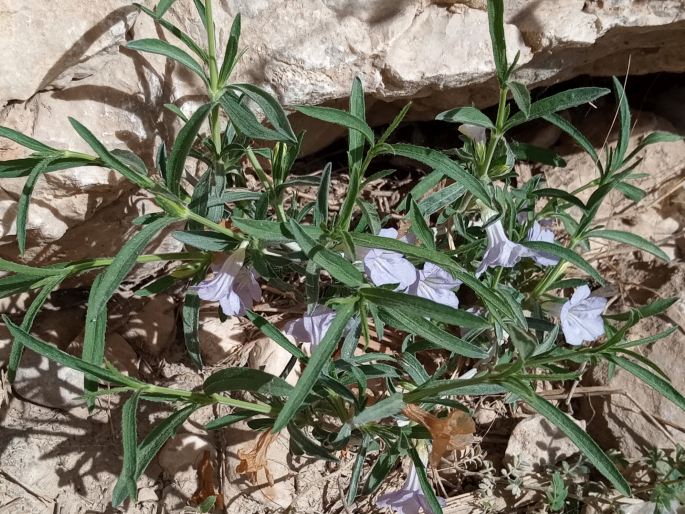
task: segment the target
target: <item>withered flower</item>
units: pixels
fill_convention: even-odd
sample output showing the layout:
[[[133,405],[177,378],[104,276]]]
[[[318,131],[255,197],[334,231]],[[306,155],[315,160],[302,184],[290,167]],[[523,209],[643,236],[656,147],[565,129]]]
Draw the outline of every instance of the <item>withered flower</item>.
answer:
[[[268,483],[273,487],[274,483],[272,476],[267,463],[267,452],[270,445],[278,436],[278,434],[274,434],[267,430],[262,432],[258,437],[255,446],[250,450],[239,449],[237,453],[240,461],[235,470],[239,474],[246,474],[249,481],[254,484],[258,484],[258,472],[263,469]]]
[[[402,411],[405,416],[414,422],[422,424],[429,430],[432,440],[432,446],[429,461],[430,465],[435,468],[439,465],[441,458],[450,451],[463,449],[474,441],[473,434],[476,429],[474,421],[467,413],[459,410],[454,410],[446,417],[440,418],[414,405],[408,405]]]

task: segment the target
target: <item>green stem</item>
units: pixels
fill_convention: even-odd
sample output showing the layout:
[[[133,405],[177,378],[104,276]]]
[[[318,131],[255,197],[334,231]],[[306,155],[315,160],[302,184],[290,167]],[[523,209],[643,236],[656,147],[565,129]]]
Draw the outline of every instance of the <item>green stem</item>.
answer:
[[[210,97],[213,102],[219,89],[218,78],[218,70],[216,54],[216,47],[215,28],[213,18],[212,0],[205,0],[205,9],[207,25],[208,57],[210,80]],[[213,107],[210,116],[210,128],[215,149],[216,155],[221,155],[221,135],[219,119],[219,105]]]
[[[481,177],[487,176],[497,145],[502,137],[505,120],[506,105],[507,101],[508,88],[505,87],[500,90],[500,95],[494,133],[492,135],[487,148],[485,157],[480,172]]]
[[[135,261],[141,264],[154,262],[169,261],[202,261],[207,259],[207,254],[203,252],[181,252],[177,253],[149,254],[139,256]],[[113,262],[114,258],[109,257],[107,258],[99,258],[76,261],[65,267],[69,269],[71,274],[80,272],[95,268],[108,266]]]
[[[272,409],[269,405],[259,402],[249,402],[232,398],[218,394],[207,395],[207,394],[158,386],[146,385],[142,388],[143,394],[148,394],[174,397],[183,400],[202,405],[217,404],[229,405],[238,408],[266,414],[271,413]]]
[[[246,147],[246,154],[250,162],[262,185],[267,192],[270,202],[276,213],[278,220],[282,222],[286,221],[287,217],[283,205],[282,196],[281,194],[277,195],[276,191],[259,162],[251,147]]]
[[[196,213],[189,211],[186,215],[188,219],[195,221],[200,224],[208,228],[210,228],[231,238],[237,240],[242,240],[246,239],[244,235],[237,233],[202,216]]]

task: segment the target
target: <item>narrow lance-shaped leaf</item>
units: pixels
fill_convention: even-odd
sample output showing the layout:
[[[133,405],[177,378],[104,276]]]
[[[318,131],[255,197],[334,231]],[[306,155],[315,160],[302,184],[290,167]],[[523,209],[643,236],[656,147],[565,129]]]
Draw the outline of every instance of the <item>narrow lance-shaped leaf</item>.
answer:
[[[292,355],[302,360],[306,360],[306,355],[296,346],[288,340],[278,328],[262,317],[252,311],[247,311],[246,316],[261,332],[287,351]]]
[[[581,132],[568,121],[560,115],[551,113],[543,116],[543,119],[556,126],[565,132],[574,139],[577,144],[591,157],[594,163],[599,164],[599,158],[593,145]]]
[[[412,197],[410,203],[409,217],[412,223],[411,228],[412,232],[416,235],[422,245],[431,250],[435,250],[436,248],[433,233],[426,222],[420,209]]]
[[[193,291],[187,291],[184,299],[184,303],[182,309],[182,317],[184,338],[187,350],[191,360],[197,368],[202,369],[203,365],[200,349],[200,342],[198,334],[199,326],[200,299],[197,293]]]
[[[553,255],[569,262],[578,268],[587,273],[599,283],[604,285],[604,280],[598,271],[582,257],[573,251],[556,243],[542,242],[543,241],[535,242],[525,241],[520,243],[531,249]]]
[[[317,226],[327,223],[328,215],[328,199],[330,188],[332,165],[329,161],[324,168],[322,173],[314,211],[314,224]]]
[[[374,144],[374,136],[373,131],[365,121],[350,113],[341,110],[328,107],[314,106],[297,106],[296,110],[307,116],[338,125],[340,125],[352,130],[357,131],[364,136],[371,146]]]
[[[615,94],[619,105],[619,138],[613,158],[615,168],[623,163],[628,146],[630,137],[631,121],[631,117],[626,95],[624,88],[616,77],[612,77]]]
[[[81,357],[84,361],[97,366],[101,365],[104,359],[106,342],[107,310],[106,302],[103,307],[99,307],[94,300],[99,290],[104,274],[104,272],[97,276],[91,287],[85,323],[83,347]],[[98,381],[94,378],[84,374],[84,391],[88,393],[97,391]],[[87,401],[89,409],[94,408],[94,399],[91,396]]]
[[[631,496],[629,485],[613,463],[592,438],[570,418],[549,402],[537,395],[525,384],[516,380],[509,380],[503,384],[507,389],[522,399],[566,434],[581,451],[592,465],[603,475],[607,478],[620,493],[626,496]]]
[[[136,473],[137,461],[137,421],[136,416],[140,392],[135,392],[125,403],[122,410],[122,432],[123,462],[122,471],[120,479],[124,481],[126,485],[126,490],[134,503],[137,499]]]
[[[146,225],[126,243],[103,274],[101,281],[89,300],[89,304],[93,302],[93,313],[98,312],[104,308],[106,304],[135,264],[138,257],[153,238],[164,228],[177,220],[170,217],[162,217]]]
[[[248,107],[241,103],[234,97],[232,92],[228,92],[221,97],[219,101],[222,107],[229,117],[231,122],[238,131],[250,138],[273,141],[293,142],[290,135],[285,134],[279,131],[263,126],[257,119],[254,113]]]
[[[21,133],[8,127],[4,127],[0,126],[0,138],[4,138],[9,139],[20,145],[30,149],[36,152],[50,153],[58,151],[49,146],[44,144],[37,140]]]
[[[164,419],[157,425],[153,429],[138,446],[136,451],[137,457],[135,475],[135,481],[139,478],[167,440],[173,436],[177,430],[198,407],[195,405],[189,405],[177,411]],[[125,501],[128,496],[127,485],[127,481],[120,476],[116,483],[112,497],[112,506],[116,507]]]
[[[557,112],[591,102],[602,96],[607,94],[610,90],[603,88],[588,87],[568,90],[537,101],[531,104],[528,118],[521,111],[510,118],[506,125],[506,131],[525,122]]]
[[[170,153],[167,164],[167,180],[166,185],[174,194],[178,195],[180,191],[182,178],[186,160],[198,133],[212,105],[208,103],[199,107],[179,132]]]
[[[233,20],[228,38],[218,79],[219,85],[223,85],[227,80],[235,66],[238,53],[238,47],[241,31],[241,17],[240,13],[237,13]]]
[[[26,332],[30,331],[36,316],[54,288],[58,286],[65,277],[64,275],[59,275],[48,278],[46,282],[27,310],[22,321],[21,328]],[[8,381],[13,382],[21,360],[24,346],[19,339],[15,339],[12,345],[8,362]]]
[[[335,278],[345,284],[353,287],[357,287],[363,285],[364,281],[361,273],[353,265],[338,254],[324,247],[314,240],[308,235],[304,231],[301,226],[291,219],[289,225],[291,231],[295,239],[307,256],[331,274]]]
[[[232,84],[230,87],[239,91],[247,96],[260,107],[267,119],[280,134],[289,142],[293,144],[297,144],[297,138],[294,133],[291,125],[285,112],[279,102],[273,96],[263,89],[251,84]]]
[[[621,367],[639,379],[680,408],[681,410],[685,411],[685,398],[670,382],[647,369],[629,360],[617,355],[612,355],[608,357],[610,361]]]
[[[38,179],[45,171],[47,167],[51,162],[51,157],[43,160],[33,168],[24,184],[17,206],[16,228],[17,234],[17,238],[20,255],[24,255],[26,244],[26,239],[27,219],[30,200],[33,190]]]
[[[40,340],[32,336],[27,332],[12,322],[8,317],[3,315],[3,323],[6,325],[15,341],[57,363],[78,371],[90,374],[100,379],[116,385],[125,386],[131,386],[136,388],[143,387],[143,383],[113,370],[96,366],[64,352],[51,345]]]
[[[208,84],[208,79],[201,65],[196,61],[185,51],[165,41],[157,39],[142,39],[129,42],[127,47],[137,51],[147,52],[162,55],[179,63],[192,71],[200,77],[204,82]]]
[[[297,384],[294,391],[290,396],[275,421],[272,432],[276,433],[283,429],[290,421],[300,408],[317,381],[325,365],[329,361],[335,350],[345,328],[355,312],[355,304],[348,303],[342,305],[338,308],[334,319],[323,338],[315,350]]]
[[[491,206],[491,202],[485,186],[475,177],[469,173],[460,165],[441,152],[427,148],[406,144],[396,144],[394,145],[388,145],[388,149],[383,149],[383,153],[398,155],[419,161],[442,173],[456,182],[461,184],[472,194],[486,205]]]
[[[511,90],[514,101],[526,118],[530,115],[531,101],[530,93],[527,88],[524,84],[517,82],[513,81],[508,83]]]
[[[598,229],[588,233],[586,237],[591,238],[599,238],[611,240],[627,244],[651,254],[666,262],[670,261],[668,255],[655,244],[640,236],[632,233],[623,231]]]
[[[488,14],[489,30],[497,76],[501,87],[506,83],[508,66],[507,64],[506,43],[504,32],[504,4],[503,0],[488,0],[487,4],[488,10]]]
[[[436,116],[436,120],[454,123],[469,124],[474,125],[493,130],[495,127],[491,120],[481,111],[475,107],[467,106],[444,111]]]
[[[365,138],[363,132],[350,128],[348,129],[348,153],[350,161],[349,166],[351,171],[354,172],[361,168],[362,163],[364,156],[364,148]],[[366,115],[365,102],[363,91],[363,85],[358,76],[354,78],[352,85],[349,102],[349,108],[350,114],[361,120],[365,120]]]

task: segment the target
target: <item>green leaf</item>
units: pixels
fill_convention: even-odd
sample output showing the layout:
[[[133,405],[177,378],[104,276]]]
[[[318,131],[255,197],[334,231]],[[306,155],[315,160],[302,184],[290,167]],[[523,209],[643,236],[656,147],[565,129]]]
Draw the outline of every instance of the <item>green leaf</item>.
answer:
[[[553,255],[572,264],[592,277],[600,284],[604,284],[604,280],[597,270],[583,258],[575,252],[567,248],[556,243],[524,241],[520,244],[533,250]]]
[[[161,18],[166,13],[176,0],[160,0],[155,9],[156,17],[160,17]]]
[[[629,144],[631,124],[631,117],[626,95],[624,88],[616,77],[612,77],[615,94],[619,105],[619,116],[620,126],[618,142],[612,159],[617,167],[622,164]]]
[[[360,172],[364,157],[364,153],[365,137],[363,132],[350,128],[348,130],[348,152],[349,168],[352,175],[358,179],[358,173]],[[363,84],[357,75],[353,80],[349,102],[349,114],[357,118],[365,123],[366,115],[365,101],[363,89]],[[371,139],[373,139],[373,134],[371,131]],[[352,201],[348,205],[353,206]]]
[[[671,142],[677,142],[683,140],[684,136],[668,132],[656,131],[646,136],[635,148],[625,160],[626,163],[631,160],[634,156],[645,148],[645,147],[653,144]]]
[[[37,140],[12,129],[7,127],[0,126],[0,137],[3,138],[9,139],[20,145],[30,149],[36,152],[47,153],[57,152],[57,150],[44,144]]]
[[[468,106],[466,107],[457,108],[442,112],[436,116],[436,120],[454,123],[469,124],[479,126],[487,129],[494,130],[495,127],[490,118],[477,108]]]
[[[190,120],[188,118],[179,107],[174,104],[170,103],[167,103],[163,105],[166,109],[173,113],[181,120],[185,123],[186,123]]]
[[[79,122],[72,118],[68,118],[72,126],[80,136],[91,147],[101,160],[103,165],[118,172],[130,181],[142,188],[147,189],[151,188],[156,184],[146,175],[142,175],[138,173],[125,164],[111,152],[105,148],[103,144],[84,126]]]
[[[260,107],[267,119],[277,131],[283,136],[284,140],[296,145],[298,141],[286,114],[279,102],[271,95],[261,88],[250,84],[232,84],[230,87],[243,93],[256,103]]]
[[[418,453],[412,445],[409,450],[409,455],[411,458],[416,471],[423,494],[428,506],[433,514],[443,514],[442,507],[438,500],[428,477],[425,466]],[[489,0],[487,5],[492,6],[493,0]],[[501,0],[494,0],[496,2],[501,2]]]
[[[157,13],[138,3],[134,3],[135,6],[150,16],[158,23],[168,30],[180,40],[200,58],[202,62],[208,63],[208,54],[201,47],[197,45],[194,40],[177,27],[162,17],[163,13],[161,14]]]
[[[152,460],[169,438],[173,436],[179,428],[198,407],[195,405],[188,405],[165,418],[152,429],[152,430],[137,447],[137,457],[135,475],[135,481],[139,478]],[[124,502],[128,496],[127,487],[127,483],[120,477],[115,485],[112,497],[112,506],[116,508]]]
[[[211,421],[205,425],[205,430],[213,430],[225,427],[250,418],[256,415],[256,412],[246,411],[235,411],[232,413],[218,418]]]
[[[532,193],[535,197],[544,198],[557,198],[565,201],[580,208],[580,209],[585,210],[585,205],[580,199],[564,190],[552,188],[542,188],[536,190]]]
[[[321,445],[311,439],[299,428],[293,423],[288,425],[287,429],[290,436],[292,453],[298,455],[305,454],[320,460],[332,462],[339,462],[339,460]]]
[[[404,119],[412,106],[412,102],[411,101],[406,104],[396,116],[378,140],[376,145],[381,145],[385,143],[392,134],[397,129],[400,124]],[[360,117],[363,117],[353,111],[350,111],[356,114]]]
[[[543,119],[559,128],[573,138],[578,145],[587,153],[591,156],[593,163],[599,164],[599,158],[592,144],[580,131],[564,118],[557,114],[542,115]]]
[[[305,115],[323,121],[334,124],[339,125],[358,132],[363,135],[370,145],[373,146],[375,140],[373,131],[364,120],[348,112],[328,107],[314,106],[297,106],[295,109]]]
[[[347,303],[339,306],[334,319],[323,338],[315,350],[295,387],[294,391],[289,397],[278,416],[274,424],[273,433],[277,433],[288,425],[302,405],[317,381],[324,367],[328,363],[336,348],[345,328],[355,312],[355,304]]]
[[[359,447],[357,453],[353,467],[346,499],[346,503],[349,505],[353,504],[356,498],[360,479],[364,466],[369,445],[371,438],[368,434],[365,434]]]
[[[655,316],[664,312],[678,301],[679,301],[679,297],[673,297],[669,298],[660,298],[636,309],[632,309],[627,312],[617,314],[605,315],[609,319],[620,321],[637,320],[653,316]]]
[[[65,278],[64,274],[47,278],[45,283],[34,299],[24,315],[21,326],[22,330],[28,333],[30,331],[36,316],[54,288],[58,286],[61,281]],[[23,352],[23,345],[20,341],[15,339],[10,351],[7,368],[8,368],[8,379],[10,383],[13,382],[20,363]]]
[[[530,93],[527,87],[523,83],[512,81],[508,84],[511,90],[513,98],[516,104],[525,117],[528,118],[530,114],[531,104],[531,98]]]
[[[398,414],[406,405],[403,400],[403,395],[400,393],[395,393],[367,407],[352,418],[351,423],[354,427],[359,427],[369,423],[375,422]]]
[[[3,315],[3,321],[9,330],[15,342],[17,342],[57,363],[82,372],[87,373],[112,384],[124,386],[141,387],[145,384],[111,369],[99,367],[72,356],[60,350],[55,347],[32,336],[24,330],[13,323],[8,317]]]
[[[41,157],[28,157],[30,158],[0,161],[0,178],[15,178],[28,176],[33,168],[44,158]],[[52,161],[46,168],[45,173],[84,166],[100,166],[103,164],[96,158],[87,156],[81,157],[74,157],[69,156],[65,157],[54,157]]]
[[[385,306],[379,306],[387,318],[389,322],[399,329],[418,336],[440,347],[448,350],[458,355],[479,359],[487,357],[488,353],[456,336],[439,328],[435,325],[421,316],[406,311],[393,306],[383,305]]]
[[[203,365],[200,349],[200,342],[198,334],[199,324],[200,299],[198,295],[195,291],[187,291],[185,295],[182,311],[183,332],[186,348],[191,359],[197,368],[202,369]]]
[[[132,41],[127,44],[128,48],[138,51],[147,52],[162,55],[174,61],[179,63],[195,73],[208,85],[209,81],[201,65],[196,61],[185,51],[160,39],[141,39]]]
[[[266,127],[259,122],[255,115],[248,107],[236,100],[232,93],[229,92],[221,96],[219,102],[226,113],[229,117],[231,122],[239,132],[250,138],[271,141],[276,141],[293,142],[290,136],[279,131]]]
[[[527,119],[522,112],[520,112],[511,117],[507,123],[505,129],[508,130],[527,121],[546,116],[556,112],[578,106],[596,100],[596,99],[609,93],[609,90],[604,88],[587,87],[573,89],[561,92],[546,98],[542,99],[531,104],[529,117]]]
[[[314,208],[314,225],[319,226],[322,224],[326,225],[328,220],[328,215],[329,211],[328,202],[330,187],[332,167],[332,163],[328,162],[325,166],[321,176],[320,183]]]
[[[645,197],[647,193],[642,189],[631,184],[624,182],[620,182],[616,184],[615,188],[623,194],[627,198],[631,200],[636,203],[641,201]]]
[[[155,280],[154,280],[141,288],[135,291],[135,295],[139,297],[147,297],[164,291],[171,287],[176,281],[176,277],[169,275],[165,275]]]
[[[96,277],[91,287],[90,291],[85,324],[83,346],[81,356],[83,361],[97,366],[101,366],[104,359],[106,342],[107,312],[106,304],[101,308],[96,305],[94,299],[101,285],[104,274],[104,272]],[[91,377],[86,374],[84,377],[84,392],[91,393],[97,391],[98,383],[95,377]],[[94,400],[91,396],[87,401],[89,410],[94,407]]]
[[[448,156],[441,152],[427,148],[406,144],[395,144],[383,149],[382,153],[388,153],[405,157],[421,162],[459,183],[467,190],[488,206],[492,206],[489,196],[485,187],[478,179],[469,173],[455,161],[451,160]]]
[[[488,0],[487,4],[488,10],[488,14],[489,30],[497,78],[502,87],[507,81],[508,68],[506,50],[506,43],[504,31],[504,0]]]
[[[653,243],[638,235],[633,233],[615,230],[594,230],[588,233],[586,237],[591,238],[599,238],[617,241],[637,248],[653,255],[666,262],[670,262],[670,259],[666,253]]]
[[[624,369],[651,387],[682,410],[685,411],[685,397],[667,380],[655,374],[651,371],[629,360],[617,355],[607,355],[607,359]]]
[[[307,359],[306,355],[296,346],[291,343],[282,333],[279,329],[262,317],[252,311],[247,311],[246,316],[261,332],[287,351],[296,358],[303,360]]]
[[[534,393],[526,384],[514,379],[510,379],[502,385],[527,403],[567,435],[572,442],[578,447],[588,460],[601,474],[607,478],[620,493],[626,496],[631,496],[630,486],[612,462],[592,438],[571,419],[552,404]]]
[[[135,264],[138,257],[153,238],[164,228],[177,220],[170,217],[162,217],[146,225],[126,243],[112,261],[108,268],[103,272],[101,281],[91,294],[89,301],[89,309],[92,305],[93,314],[98,313],[105,308],[106,304]],[[94,323],[95,319],[87,319],[86,323]]]
[[[566,161],[554,151],[545,148],[539,147],[525,143],[515,142],[511,142],[510,146],[517,160],[530,161],[557,167],[566,167]]]
[[[440,304],[428,299],[404,293],[391,291],[383,288],[366,287],[359,290],[362,297],[380,307],[391,307],[407,314],[423,318],[428,317],[434,320],[460,327],[476,329],[483,328],[490,328],[490,323],[483,318],[463,310]]]
[[[460,184],[455,182],[433,193],[418,203],[418,206],[424,216],[429,216],[450,205],[451,205],[464,195],[465,191],[463,186]]]
[[[223,234],[211,231],[175,231],[170,234],[176,239],[184,244],[203,250],[214,252],[224,252],[235,248],[237,244],[236,240],[229,237]]]
[[[289,225],[291,232],[304,253],[332,276],[341,282],[352,287],[358,287],[365,284],[362,274],[353,265],[338,254],[326,248],[310,237],[295,220],[291,219]]]
[[[222,64],[219,73],[218,81],[221,86],[226,82],[237,62],[238,48],[241,31],[241,17],[240,13],[237,13],[232,22],[231,28],[224,53]]]
[[[45,171],[47,167],[51,162],[51,158],[46,158],[38,163],[33,169],[25,182],[17,205],[16,226],[18,247],[20,255],[24,255],[26,244],[26,229],[30,198],[34,188],[38,179]]]
[[[396,463],[399,458],[399,453],[390,449],[389,451],[380,453],[369,473],[367,480],[362,490],[362,494],[367,495],[373,494],[386,479],[389,474],[394,468]]]
[[[245,391],[274,396],[288,396],[293,392],[293,387],[284,380],[278,377],[258,369],[244,368],[225,368],[214,373],[205,380],[203,386],[203,390],[210,395],[222,392],[231,391]]]
[[[199,107],[193,114],[187,123],[183,126],[178,135],[170,152],[167,164],[168,173],[167,174],[168,180],[166,185],[174,194],[178,195],[181,189],[181,184],[186,160],[199,131],[212,106],[208,103]]]
[[[436,248],[433,233],[426,222],[424,218],[423,214],[413,198],[410,198],[410,203],[409,218],[411,221],[411,229],[414,234],[421,243],[422,245],[431,250],[436,250]]]
[[[122,430],[123,461],[122,472],[119,480],[123,480],[126,485],[126,489],[134,504],[137,499],[137,488],[136,484],[137,480],[136,472],[137,460],[137,428],[136,417],[140,391],[133,394],[124,404],[122,411],[122,418],[121,422]]]

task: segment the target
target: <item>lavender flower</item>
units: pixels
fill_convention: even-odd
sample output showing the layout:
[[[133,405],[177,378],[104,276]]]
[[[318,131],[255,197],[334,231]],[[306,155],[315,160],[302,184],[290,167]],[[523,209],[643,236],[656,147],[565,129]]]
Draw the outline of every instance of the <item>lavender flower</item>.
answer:
[[[461,285],[461,281],[454,279],[449,272],[438,266],[429,262],[425,262],[423,270],[418,271],[416,281],[406,290],[410,294],[425,298],[441,304],[457,308],[459,304],[457,296],[453,291]]]
[[[398,284],[396,291],[404,291],[416,281],[417,271],[415,267],[404,256],[399,253],[380,249],[373,249],[359,248],[359,255],[363,262],[365,271],[370,280],[374,285],[378,286],[390,284]],[[384,237],[397,239],[398,233],[396,229],[381,229],[378,235]]]
[[[561,308],[560,314],[561,326],[567,343],[575,346],[580,345],[585,341],[592,342],[604,334],[604,326],[602,315],[607,303],[607,299],[600,297],[592,297],[590,289],[586,284],[577,288],[570,299]]]
[[[486,143],[486,129],[482,127],[476,125],[470,124],[461,124],[458,129],[461,133],[470,139],[475,143]]]
[[[415,466],[412,464],[410,471],[404,484],[401,489],[381,495],[376,502],[377,506],[381,508],[387,507],[399,514],[419,514],[422,510],[426,514],[434,514],[427,501],[425,496],[422,491]],[[445,502],[443,498],[438,498],[439,503],[444,506]]]
[[[482,261],[476,271],[477,276],[481,274],[489,267],[494,267],[498,266],[507,267],[513,267],[519,262],[521,258],[531,256],[532,252],[525,247],[517,243],[512,242],[507,236],[500,219],[485,228],[488,242],[486,251]]]
[[[211,301],[218,301],[224,314],[228,316],[243,316],[247,310],[252,308],[254,301],[258,301],[261,297],[261,290],[253,270],[248,267],[243,267],[245,255],[245,249],[238,249],[226,258],[222,265],[214,270],[212,277],[203,281],[193,288],[202,300]]]
[[[304,343],[311,343],[311,350],[313,351],[323,338],[331,325],[336,315],[336,311],[320,305],[318,305],[309,313],[305,313],[302,318],[288,322],[285,328],[285,333]]]
[[[544,228],[542,224],[535,221],[527,233],[527,240],[534,242],[541,241],[543,242],[554,243],[555,241],[554,233],[549,228]],[[544,252],[534,251],[529,254],[539,266],[549,266],[556,265],[560,259],[555,256]]]

